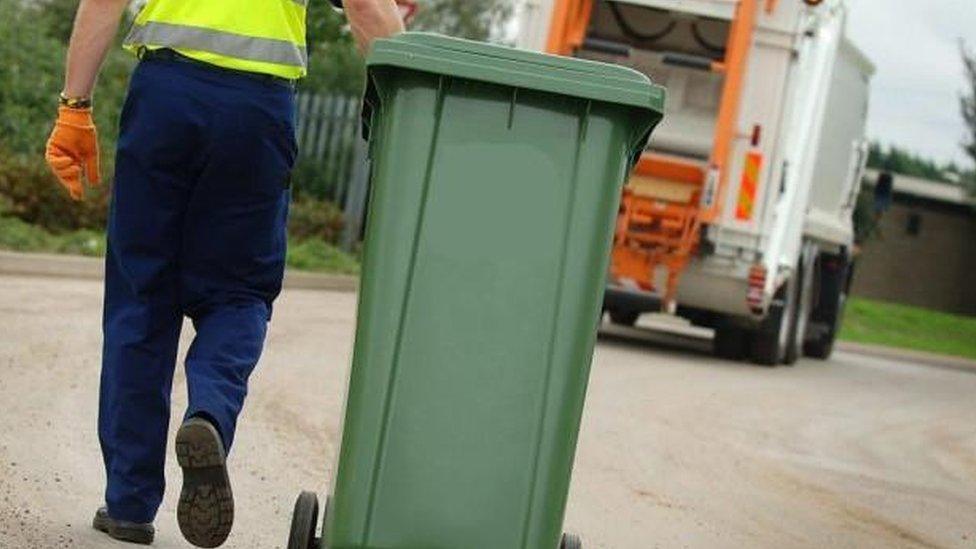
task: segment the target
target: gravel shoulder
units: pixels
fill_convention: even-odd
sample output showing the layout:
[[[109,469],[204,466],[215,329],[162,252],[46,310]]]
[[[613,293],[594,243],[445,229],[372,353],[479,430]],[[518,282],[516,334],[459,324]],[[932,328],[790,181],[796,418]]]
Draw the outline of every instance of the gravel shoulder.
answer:
[[[663,337],[646,331],[606,330],[597,347],[565,528],[581,533],[588,548],[755,547],[917,547],[976,548],[976,371],[935,367],[843,351],[828,363],[804,361],[794,368],[767,369],[715,360],[706,353],[708,343],[693,337]],[[122,548],[90,530],[89,521],[102,496],[103,474],[95,429],[99,363],[101,288],[96,280],[0,276],[0,538],[2,548]],[[235,529],[226,548],[284,547],[293,499],[302,488],[327,492],[352,341],[356,294],[290,289],[279,300],[264,357],[255,375],[230,464],[238,503]],[[174,458],[166,470],[171,483],[157,523],[157,548],[185,548],[174,519],[179,476]],[[185,402],[185,381],[177,367],[171,428],[175,430]],[[187,324],[183,340],[184,350],[193,331]]]

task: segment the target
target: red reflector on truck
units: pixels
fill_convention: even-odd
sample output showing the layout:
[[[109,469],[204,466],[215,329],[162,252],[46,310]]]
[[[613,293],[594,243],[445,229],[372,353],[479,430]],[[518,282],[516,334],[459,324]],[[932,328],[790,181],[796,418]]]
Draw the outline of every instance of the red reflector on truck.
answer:
[[[755,314],[762,314],[764,301],[763,296],[766,283],[767,271],[763,265],[755,265],[750,268],[748,279],[748,286],[746,298],[747,307]]]

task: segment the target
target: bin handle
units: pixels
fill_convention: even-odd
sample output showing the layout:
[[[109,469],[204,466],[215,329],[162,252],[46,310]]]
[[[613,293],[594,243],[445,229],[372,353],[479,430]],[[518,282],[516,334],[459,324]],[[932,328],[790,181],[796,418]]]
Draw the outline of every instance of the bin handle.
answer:
[[[362,100],[361,114],[360,118],[361,122],[361,135],[363,139],[368,142],[370,137],[372,120],[374,112],[379,109],[381,102],[379,91],[372,74],[368,73],[366,79],[366,85]]]
[[[629,154],[629,162],[628,173],[634,168],[645,150],[650,139],[652,132],[663,119],[663,115],[659,113],[653,113],[644,128],[639,128],[634,138],[631,143]]]

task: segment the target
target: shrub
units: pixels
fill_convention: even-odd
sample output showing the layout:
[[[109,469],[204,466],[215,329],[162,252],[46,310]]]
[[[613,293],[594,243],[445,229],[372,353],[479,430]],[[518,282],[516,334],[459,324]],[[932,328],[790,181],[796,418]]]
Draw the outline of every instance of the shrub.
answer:
[[[5,217],[0,216],[0,249],[7,249],[21,251],[49,251],[54,238],[47,231],[31,225],[17,218]]]
[[[60,232],[84,228],[104,228],[109,194],[106,185],[86,189],[86,200],[78,202],[71,200],[44,163],[25,155],[7,154],[0,147],[0,196],[4,197],[4,212],[55,232]]]
[[[342,212],[335,204],[327,201],[302,197],[298,197],[292,202],[289,217],[289,235],[298,240],[317,239],[334,244],[338,242],[341,235],[344,224]]]

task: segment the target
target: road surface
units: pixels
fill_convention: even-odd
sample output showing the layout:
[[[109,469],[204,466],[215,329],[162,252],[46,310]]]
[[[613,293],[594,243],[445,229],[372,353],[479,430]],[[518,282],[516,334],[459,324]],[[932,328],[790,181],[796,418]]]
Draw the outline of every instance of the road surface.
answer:
[[[715,360],[706,354],[707,342],[658,338],[640,331],[602,337],[597,348],[565,527],[582,534],[587,548],[941,547],[976,548],[976,371],[916,365],[841,353],[830,363],[803,361],[794,368],[769,369]],[[95,430],[100,337],[100,284],[90,280],[0,277],[0,548],[122,548],[89,529],[90,518],[100,499],[103,477]],[[262,363],[257,370],[231,462],[239,515],[227,548],[284,547],[292,502],[302,487],[326,491],[337,443],[337,428],[352,338],[355,294],[291,290],[280,299]],[[157,548],[185,548],[174,519],[179,473],[172,458],[168,465],[169,490],[157,523]],[[184,378],[178,373],[174,386],[174,429],[185,401]]]

